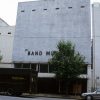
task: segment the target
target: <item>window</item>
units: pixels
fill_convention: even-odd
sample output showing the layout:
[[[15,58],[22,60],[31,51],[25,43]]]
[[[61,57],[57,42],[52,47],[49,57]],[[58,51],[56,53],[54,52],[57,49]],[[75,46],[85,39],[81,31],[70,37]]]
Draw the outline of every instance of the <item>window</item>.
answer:
[[[48,73],[48,64],[40,64],[40,72],[44,73]]]
[[[31,11],[36,11],[36,9],[34,9]]]
[[[54,9],[59,10],[61,8],[56,8]]]
[[[21,10],[21,12],[25,12],[25,10]]]
[[[97,92],[99,92],[100,94],[100,89],[98,87]]]
[[[54,69],[53,67],[55,67],[50,65],[49,66],[49,72],[52,73],[53,73]]]
[[[31,69],[36,70],[38,71],[36,67],[38,65],[36,64],[31,64]]]
[[[83,70],[82,74],[87,74],[87,67],[89,66],[85,65]]]
[[[81,8],[85,8],[85,6],[81,6]]]
[[[22,64],[20,63],[15,63],[14,66],[16,68],[22,68]]]
[[[42,10],[46,10],[48,9],[44,9]]]
[[[72,7],[68,7],[68,9],[72,9]]]
[[[30,68],[30,64],[23,64],[23,68]]]
[[[11,34],[11,32],[8,32],[8,34]]]

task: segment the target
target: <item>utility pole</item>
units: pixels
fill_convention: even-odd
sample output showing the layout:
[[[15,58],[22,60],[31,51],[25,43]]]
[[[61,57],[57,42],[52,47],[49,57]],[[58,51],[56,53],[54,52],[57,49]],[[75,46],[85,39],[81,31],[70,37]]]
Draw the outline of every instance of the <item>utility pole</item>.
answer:
[[[94,16],[94,5],[92,3],[92,12],[91,10],[92,14],[92,42],[91,53],[92,54],[91,57],[92,55],[91,59],[92,57],[91,61],[92,65],[91,68],[91,72],[92,86],[92,91],[95,90],[95,29]]]
[[[95,41],[93,37],[92,41],[91,52],[91,74],[92,86],[91,91],[94,91],[95,89],[95,45],[94,41]]]

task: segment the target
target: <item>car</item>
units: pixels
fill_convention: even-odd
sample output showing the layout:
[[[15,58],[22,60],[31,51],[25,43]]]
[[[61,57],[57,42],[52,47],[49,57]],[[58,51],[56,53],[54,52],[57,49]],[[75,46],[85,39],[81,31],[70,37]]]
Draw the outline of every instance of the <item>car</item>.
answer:
[[[82,93],[81,96],[84,100],[100,100],[100,89],[97,89],[93,92],[91,92],[87,93],[89,92],[85,93]]]

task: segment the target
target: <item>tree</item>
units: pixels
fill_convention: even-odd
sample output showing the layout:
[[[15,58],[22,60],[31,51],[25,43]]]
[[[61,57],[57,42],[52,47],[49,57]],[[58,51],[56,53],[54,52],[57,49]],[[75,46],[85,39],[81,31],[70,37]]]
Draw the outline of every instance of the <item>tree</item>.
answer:
[[[66,41],[60,41],[57,46],[58,51],[56,51],[52,53],[52,57],[49,61],[50,66],[52,66],[53,70],[53,71],[56,75],[56,79],[57,78],[59,79],[59,83],[60,85],[60,81],[63,79],[64,80],[68,80],[77,78],[81,73],[82,75],[82,73],[84,69],[85,63],[84,59],[85,61],[85,57],[80,54],[80,53],[75,51],[75,45],[73,45],[70,41],[64,42]],[[66,86],[66,88],[66,93],[68,90]],[[68,81],[66,85],[68,86]],[[60,86],[59,88],[59,93],[60,91]]]

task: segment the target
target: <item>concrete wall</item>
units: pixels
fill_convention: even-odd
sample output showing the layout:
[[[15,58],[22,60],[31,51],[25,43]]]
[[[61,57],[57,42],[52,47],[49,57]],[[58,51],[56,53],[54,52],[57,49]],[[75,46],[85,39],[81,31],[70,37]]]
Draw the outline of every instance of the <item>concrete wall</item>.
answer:
[[[40,1],[35,1],[19,3],[18,8],[17,18],[17,22],[14,41],[13,57],[13,61],[18,62],[47,62],[49,58],[51,58],[50,52],[56,50],[56,46],[59,40],[69,40],[76,44],[76,50],[86,57],[86,63],[92,64],[91,63],[91,42],[90,38],[91,33],[90,22],[90,0],[46,0],[42,0]]]
[[[100,88],[100,3],[95,3],[93,6],[93,32],[94,46],[94,55],[93,53],[94,60],[94,64],[95,78],[95,84],[96,88]]]
[[[12,62],[12,56],[13,42],[14,37],[15,27],[14,26],[10,26],[5,22],[1,19],[0,20],[0,54],[2,55],[3,59],[1,61],[0,67],[9,67],[10,65],[9,64],[13,63]],[[8,66],[7,65],[8,63]]]

